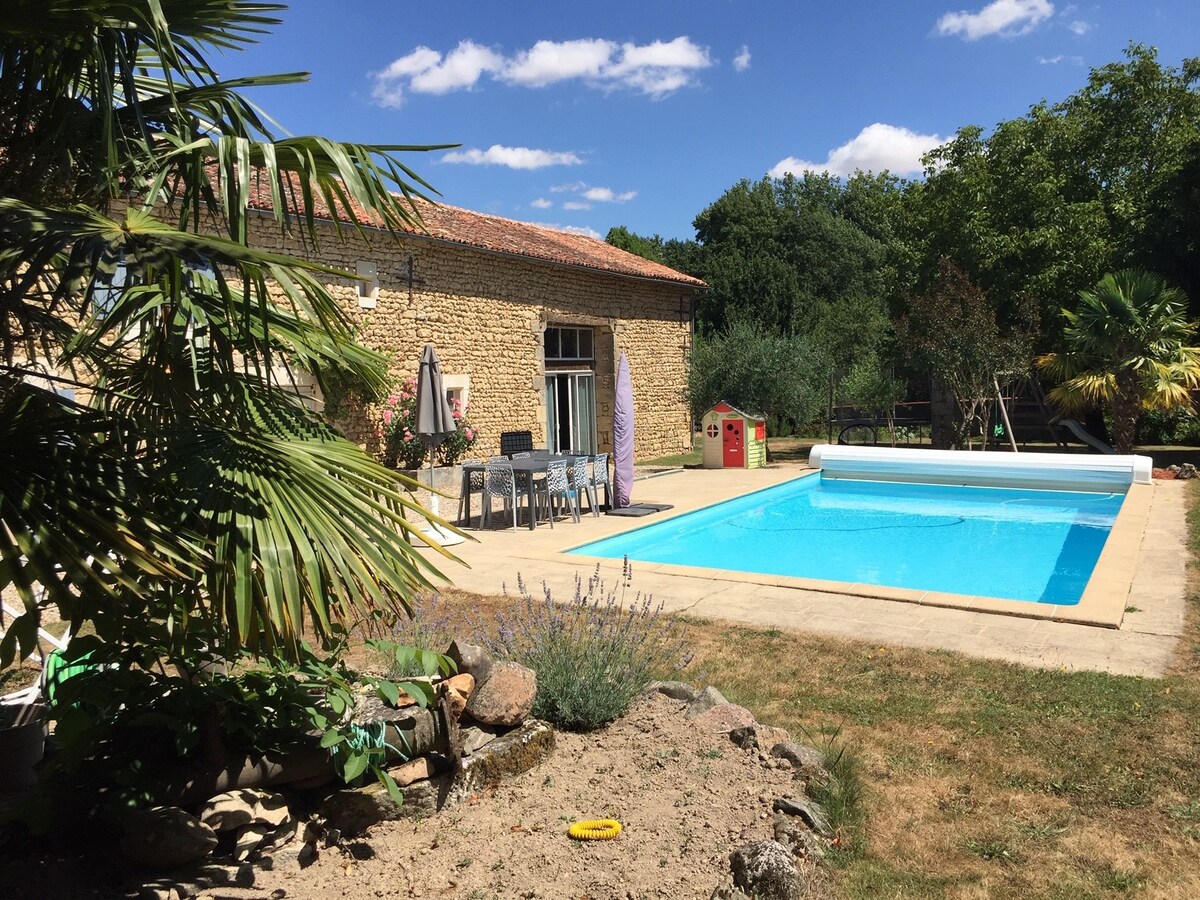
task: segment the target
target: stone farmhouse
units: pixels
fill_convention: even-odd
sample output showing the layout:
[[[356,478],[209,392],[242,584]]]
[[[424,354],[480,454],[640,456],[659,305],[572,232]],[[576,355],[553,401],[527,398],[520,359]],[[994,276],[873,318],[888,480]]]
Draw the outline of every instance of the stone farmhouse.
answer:
[[[467,405],[469,419],[481,434],[471,454],[485,456],[499,452],[501,431],[530,430],[536,446],[592,452],[611,451],[615,370],[622,350],[628,356],[634,391],[636,457],[642,459],[687,451],[691,446],[691,421],[686,392],[695,296],[704,282],[589,237],[419,200],[425,231],[403,233],[398,239],[384,229],[365,228],[366,237],[343,225],[340,235],[327,209],[321,211],[328,237],[313,248],[298,237],[283,237],[268,216],[252,222],[251,243],[349,271],[366,280],[332,280],[362,343],[390,356],[393,376],[415,375],[423,345],[433,343],[440,357],[448,391]],[[365,413],[338,423],[349,437],[374,450],[375,425]],[[269,212],[271,194],[264,181],[256,188],[254,207]],[[315,386],[299,386],[315,396]]]

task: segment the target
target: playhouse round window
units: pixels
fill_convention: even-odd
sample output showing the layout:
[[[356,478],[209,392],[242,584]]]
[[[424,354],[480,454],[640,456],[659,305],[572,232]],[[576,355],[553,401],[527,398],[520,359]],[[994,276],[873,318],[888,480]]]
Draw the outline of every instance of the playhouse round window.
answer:
[[[713,438],[717,437],[719,433],[719,427],[714,423],[708,425],[706,431],[708,437]]]

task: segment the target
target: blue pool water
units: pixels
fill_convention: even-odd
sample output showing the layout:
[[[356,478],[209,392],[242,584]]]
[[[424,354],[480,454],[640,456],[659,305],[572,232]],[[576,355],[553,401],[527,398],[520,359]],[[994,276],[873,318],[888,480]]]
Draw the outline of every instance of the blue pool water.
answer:
[[[572,550],[576,554],[786,576],[899,587],[1065,605],[1078,603],[1124,498],[1124,494],[1056,491],[830,479],[814,475]]]

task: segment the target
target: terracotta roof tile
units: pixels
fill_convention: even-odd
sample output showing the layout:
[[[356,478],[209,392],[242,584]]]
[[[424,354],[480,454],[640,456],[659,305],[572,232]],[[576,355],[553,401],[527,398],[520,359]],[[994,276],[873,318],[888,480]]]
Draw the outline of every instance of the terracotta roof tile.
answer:
[[[706,287],[704,282],[666,266],[643,258],[591,237],[515,220],[483,214],[455,207],[418,200],[416,204],[425,225],[425,234],[434,239],[480,249],[591,269],[624,276],[670,282],[693,287]],[[272,210],[270,184],[256,172],[251,181],[251,207],[260,210]],[[377,215],[353,203],[355,215],[364,225],[380,226],[381,221]],[[331,220],[335,217],[318,195],[314,195],[314,216]],[[409,233],[421,235],[420,229],[410,228]],[[351,218],[343,213],[340,220],[347,223]]]

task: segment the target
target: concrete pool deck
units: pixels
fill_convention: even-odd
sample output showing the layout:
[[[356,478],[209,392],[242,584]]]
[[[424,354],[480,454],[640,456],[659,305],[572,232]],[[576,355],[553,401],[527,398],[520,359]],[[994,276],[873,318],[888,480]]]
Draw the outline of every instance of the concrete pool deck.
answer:
[[[1023,614],[1013,615],[1013,601],[982,601],[971,610],[936,604],[947,598],[907,591],[886,600],[890,589],[808,581],[727,571],[633,562],[632,591],[650,594],[669,611],[763,627],[787,629],[950,651],[1033,666],[1159,677],[1169,668],[1184,622],[1187,556],[1184,484],[1158,480],[1125,501],[1136,513],[1110,541],[1089,587],[1101,593],[1109,627],[1029,616],[1043,614],[1036,604],[1019,604]],[[451,548],[469,568],[440,559],[440,568],[458,588],[482,594],[515,593],[518,574],[536,594],[544,581],[556,597],[567,599],[573,593],[576,574],[586,580],[598,567],[610,586],[619,581],[622,561],[565,555],[563,551],[799,477],[810,470],[794,464],[750,470],[683,470],[635,482],[634,502],[674,503],[671,511],[643,518],[582,516],[580,524],[561,519],[554,529],[543,523],[535,529],[466,531],[476,539]]]

